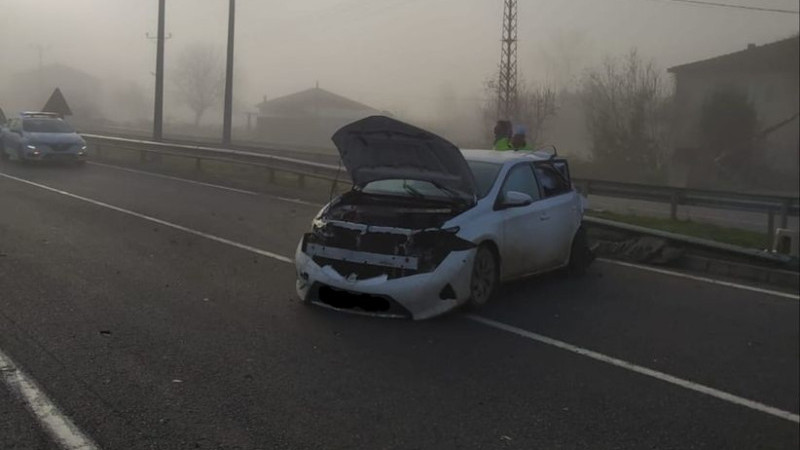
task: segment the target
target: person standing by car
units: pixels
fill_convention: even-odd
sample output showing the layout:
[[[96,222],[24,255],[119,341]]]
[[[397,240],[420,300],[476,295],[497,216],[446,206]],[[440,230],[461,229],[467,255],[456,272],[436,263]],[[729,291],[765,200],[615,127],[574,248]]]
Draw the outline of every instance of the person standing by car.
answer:
[[[512,149],[511,143],[512,131],[512,126],[510,121],[504,120],[498,120],[494,128],[494,137],[493,150],[504,151]]]
[[[525,127],[521,125],[517,125],[514,130],[510,143],[512,149],[516,151],[521,150],[531,150],[531,148],[528,144],[526,138],[526,132]]]

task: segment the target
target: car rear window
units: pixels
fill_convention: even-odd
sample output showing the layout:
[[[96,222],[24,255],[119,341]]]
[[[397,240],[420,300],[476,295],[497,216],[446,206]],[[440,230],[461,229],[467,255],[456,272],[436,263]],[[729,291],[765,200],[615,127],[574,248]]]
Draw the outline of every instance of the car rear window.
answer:
[[[39,118],[23,119],[23,130],[30,132],[53,133],[70,133],[75,130],[67,123],[60,119]]]
[[[494,184],[502,166],[499,164],[482,161],[471,161],[467,160],[468,164],[473,174],[475,180],[478,198],[484,198],[489,192]]]

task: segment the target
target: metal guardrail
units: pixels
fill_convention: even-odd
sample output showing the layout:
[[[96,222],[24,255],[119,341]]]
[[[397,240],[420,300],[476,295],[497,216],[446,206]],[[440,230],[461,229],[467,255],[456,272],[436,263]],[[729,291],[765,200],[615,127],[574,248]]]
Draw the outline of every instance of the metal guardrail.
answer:
[[[781,228],[787,228],[788,216],[798,216],[800,212],[800,200],[794,197],[761,195],[709,190],[701,190],[587,179],[573,179],[575,186],[583,194],[670,204],[671,218],[676,219],[678,206],[692,206],[726,210],[762,213],[767,216],[768,242],[772,242],[777,216]],[[262,167],[267,171],[270,183],[274,180],[276,170],[297,175],[300,187],[304,186],[305,177],[321,179],[334,183],[334,190],[337,183],[349,184],[349,176],[340,166],[299,159],[241,150],[205,146],[170,143],[88,134],[82,135],[98,154],[113,148],[139,153],[141,162],[146,162],[152,153],[194,159],[196,168],[201,169],[203,160],[216,161],[242,165]]]
[[[677,206],[691,206],[725,210],[761,213],[767,215],[767,227],[768,242],[772,241],[776,223],[776,215],[779,219],[780,228],[787,228],[789,216],[798,216],[800,212],[800,199],[795,197],[762,195],[710,190],[702,190],[629,183],[623,183],[597,180],[581,179],[574,179],[575,186],[585,195],[593,195],[668,204],[670,205],[670,218],[677,219]]]
[[[202,161],[212,161],[263,168],[270,183],[275,182],[275,172],[284,172],[294,174],[297,178],[299,187],[305,187],[305,178],[321,179],[333,183],[334,190],[340,184],[349,184],[350,180],[346,172],[338,166],[299,159],[265,154],[249,151],[219,148],[197,145],[176,144],[88,134],[81,134],[98,156],[102,156],[106,151],[114,149],[139,153],[139,162],[148,162],[152,155],[163,155],[193,159],[195,163],[195,170],[202,170]]]

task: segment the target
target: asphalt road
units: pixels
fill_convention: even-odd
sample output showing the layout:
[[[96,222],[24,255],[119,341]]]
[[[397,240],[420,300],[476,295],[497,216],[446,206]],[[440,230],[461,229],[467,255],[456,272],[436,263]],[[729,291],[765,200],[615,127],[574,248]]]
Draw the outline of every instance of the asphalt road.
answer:
[[[7,165],[0,166],[0,350],[13,359],[76,426],[102,449],[457,449],[716,449],[797,448],[800,444],[797,416],[800,409],[798,319],[800,301],[793,298],[600,262],[584,277],[545,276],[505,286],[493,304],[473,314],[457,313],[426,322],[383,320],[342,314],[299,304],[294,293],[294,269],[279,257],[289,257],[318,206],[262,194],[250,194],[92,165],[84,169]],[[13,388],[0,383],[0,448],[50,449],[55,447]]]

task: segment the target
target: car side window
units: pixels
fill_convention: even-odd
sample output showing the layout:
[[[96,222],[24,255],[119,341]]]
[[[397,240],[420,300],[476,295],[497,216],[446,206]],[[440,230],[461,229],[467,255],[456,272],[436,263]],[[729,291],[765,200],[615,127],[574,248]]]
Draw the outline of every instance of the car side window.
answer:
[[[501,198],[504,198],[507,192],[512,191],[520,192],[529,195],[535,201],[539,199],[540,195],[537,183],[531,165],[527,163],[523,163],[512,167],[507,177],[501,190]]]
[[[21,124],[19,119],[12,119],[10,123],[9,129],[13,131],[20,131],[21,129]]]
[[[571,191],[571,186],[563,174],[561,173],[555,168],[549,165],[541,164],[536,164],[535,167],[536,176],[539,181],[543,197],[548,198],[563,194]]]

